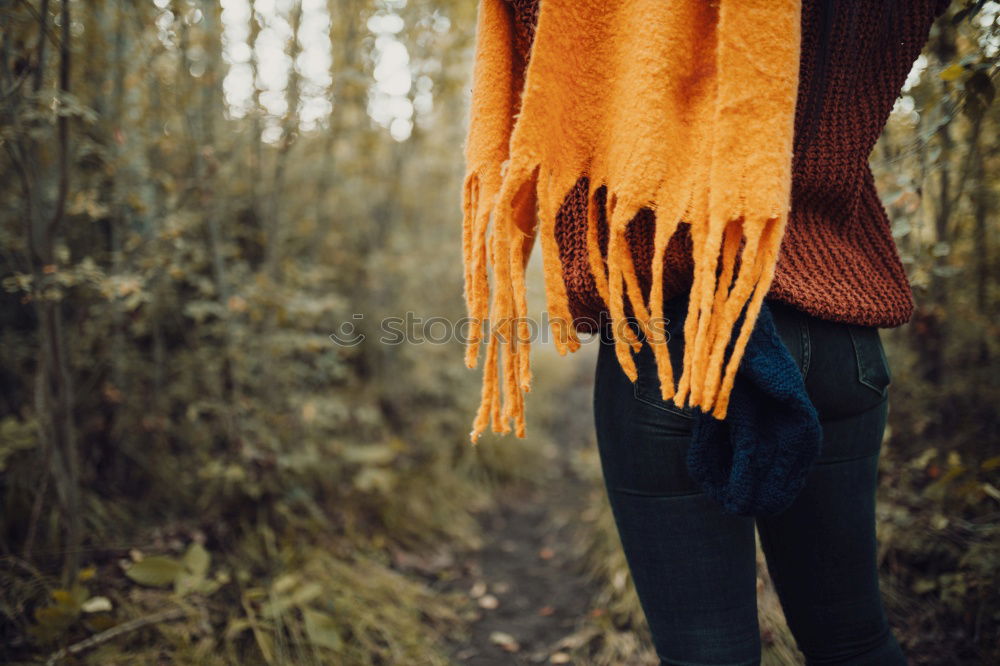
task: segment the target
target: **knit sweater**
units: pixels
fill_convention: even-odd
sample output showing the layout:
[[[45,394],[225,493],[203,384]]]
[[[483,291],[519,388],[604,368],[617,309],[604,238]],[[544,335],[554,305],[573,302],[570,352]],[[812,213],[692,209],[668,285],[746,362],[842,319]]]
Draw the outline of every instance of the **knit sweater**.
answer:
[[[909,321],[914,307],[909,284],[892,236],[889,218],[878,196],[868,159],[910,70],[925,43],[933,20],[947,8],[951,0],[855,0],[835,7],[827,36],[829,50],[824,73],[817,73],[823,0],[803,0],[801,61],[795,123],[792,184],[792,206],[768,298],[781,301],[823,319],[871,326],[894,327]],[[588,181],[584,175],[563,200],[556,219],[555,230],[571,314],[577,331],[594,333],[596,322],[606,321],[607,305],[602,301],[590,269],[586,242]],[[692,281],[691,240],[683,225],[671,239],[665,258],[663,293],[666,300],[689,289]],[[626,235],[644,297],[649,295],[653,249],[654,212],[643,208],[631,221]],[[507,0],[514,14],[515,36],[519,68],[527,64],[538,14],[538,0]],[[607,232],[602,189],[597,191],[599,243],[606,254]],[[817,93],[823,101],[820,108],[809,108]],[[812,124],[812,136],[805,130]]]

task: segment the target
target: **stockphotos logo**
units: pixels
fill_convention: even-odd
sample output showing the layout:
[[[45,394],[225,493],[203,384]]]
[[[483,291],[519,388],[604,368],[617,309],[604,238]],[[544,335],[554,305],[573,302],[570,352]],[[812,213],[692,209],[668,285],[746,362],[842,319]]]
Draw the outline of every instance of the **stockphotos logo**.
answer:
[[[364,313],[355,313],[350,320],[343,321],[329,337],[334,344],[345,347],[357,346],[373,335],[377,335],[377,342],[384,345],[467,343],[477,320],[469,317],[454,319],[438,316],[424,318],[409,310],[403,317],[384,317],[378,320],[377,330],[366,325]],[[502,319],[495,322],[487,319],[480,322],[481,339],[488,339],[489,335],[494,334],[504,343],[512,331],[527,329],[526,338],[531,342],[547,343],[558,337],[565,339],[569,336],[570,322],[561,318],[551,319],[546,311],[539,320],[531,317]],[[579,330],[594,331],[614,331],[616,338],[626,335],[625,327],[630,327],[638,340],[644,340],[645,331],[635,318],[626,318],[613,323],[607,313],[602,312],[598,319],[587,317],[574,320]],[[669,340],[668,327],[670,320],[665,318],[652,318],[648,320],[649,330],[660,333]],[[590,339],[608,339],[604,335],[591,335]]]

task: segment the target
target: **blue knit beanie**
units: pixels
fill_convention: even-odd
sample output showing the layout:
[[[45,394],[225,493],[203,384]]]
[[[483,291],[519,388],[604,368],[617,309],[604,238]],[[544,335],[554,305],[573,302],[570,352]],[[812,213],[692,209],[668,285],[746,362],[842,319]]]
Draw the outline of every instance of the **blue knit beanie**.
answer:
[[[799,368],[780,338],[766,301],[762,307],[736,375],[725,420],[720,420],[696,408],[692,440],[687,455],[688,471],[692,478],[729,513],[747,516],[776,514],[786,509],[805,485],[806,477],[822,448],[822,431],[817,412],[810,400]]]

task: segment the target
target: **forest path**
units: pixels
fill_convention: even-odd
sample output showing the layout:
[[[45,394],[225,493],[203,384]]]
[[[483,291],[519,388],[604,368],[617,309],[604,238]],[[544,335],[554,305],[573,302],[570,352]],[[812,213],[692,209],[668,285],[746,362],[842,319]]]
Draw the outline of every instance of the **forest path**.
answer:
[[[560,651],[560,641],[575,631],[590,611],[594,589],[574,564],[569,541],[575,519],[585,508],[586,494],[594,490],[592,483],[580,478],[566,461],[567,450],[563,449],[543,482],[534,485],[518,484],[496,489],[496,506],[478,515],[485,539],[481,550],[465,555],[462,570],[465,575],[450,582],[449,589],[469,593],[478,605],[479,618],[470,623],[468,641],[450,648],[456,663],[474,666],[514,665],[546,663],[570,663],[567,653]]]

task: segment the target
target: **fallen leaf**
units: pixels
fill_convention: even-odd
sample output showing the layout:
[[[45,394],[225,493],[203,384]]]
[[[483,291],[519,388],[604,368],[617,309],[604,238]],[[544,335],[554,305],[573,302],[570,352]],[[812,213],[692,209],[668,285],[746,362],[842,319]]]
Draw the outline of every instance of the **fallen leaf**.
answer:
[[[302,610],[307,635],[311,643],[316,646],[336,651],[341,650],[343,646],[343,640],[339,634],[337,622],[333,617],[325,613],[306,608]]]
[[[429,575],[435,574],[455,564],[453,553],[446,550],[442,550],[430,553],[418,554],[394,548],[392,552],[393,562],[402,569],[414,570]]]
[[[201,577],[207,575],[211,560],[210,555],[204,547],[198,542],[193,542],[188,548],[183,557],[182,561],[189,571],[196,576]]]
[[[490,641],[495,644],[499,645],[503,650],[510,652],[516,652],[520,649],[520,645],[513,636],[504,632],[495,631],[490,634]]]
[[[955,63],[951,65],[940,72],[939,76],[942,80],[949,81],[960,79],[966,69],[960,64]]]
[[[172,558],[160,556],[146,557],[132,565],[125,573],[127,577],[136,582],[143,585],[158,587],[172,584],[179,574],[184,572],[184,564]]]
[[[86,613],[108,612],[112,610],[112,603],[108,598],[101,596],[88,598],[81,606],[81,610]]]

